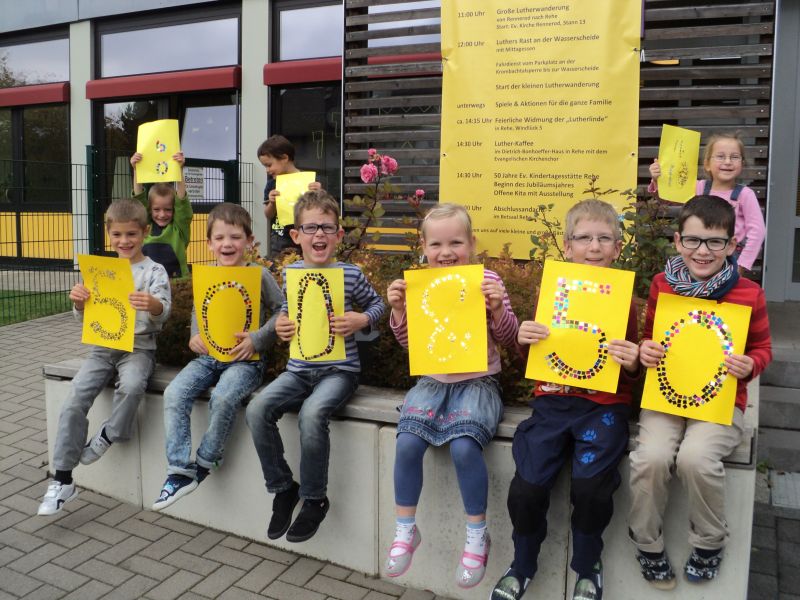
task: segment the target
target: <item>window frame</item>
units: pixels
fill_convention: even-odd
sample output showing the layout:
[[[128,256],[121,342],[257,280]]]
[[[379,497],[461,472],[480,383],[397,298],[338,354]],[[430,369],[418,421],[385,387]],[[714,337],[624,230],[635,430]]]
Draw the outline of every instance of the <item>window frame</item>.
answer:
[[[30,33],[12,33],[0,35],[0,46],[12,46],[53,41],[57,41],[66,40],[69,48],[70,39],[69,30],[59,26],[59,28],[47,29]],[[54,82],[49,82],[37,84],[28,84],[1,89],[14,89],[31,85],[46,85],[54,83],[70,82],[71,74],[69,71],[69,57],[67,57],[67,67],[68,75],[67,79]]]
[[[324,58],[332,58],[329,56],[321,56],[309,57],[298,59],[282,59],[279,57],[280,51],[281,34],[280,27],[281,22],[280,17],[283,11],[313,8],[338,5],[342,7],[342,13],[344,16],[344,0],[273,0],[270,17],[271,23],[269,28],[271,33],[271,41],[269,53],[269,62],[290,62],[296,60],[314,60]],[[338,57],[341,58],[344,53],[344,25],[343,23],[342,38],[342,50]]]

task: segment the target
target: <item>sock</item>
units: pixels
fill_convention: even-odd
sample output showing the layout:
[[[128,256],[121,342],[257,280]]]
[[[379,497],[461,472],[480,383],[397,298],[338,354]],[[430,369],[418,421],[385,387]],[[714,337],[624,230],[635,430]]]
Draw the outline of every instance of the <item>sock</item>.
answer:
[[[210,471],[208,468],[198,465],[197,464],[196,471],[196,479],[199,484],[209,475]]]
[[[71,484],[73,480],[72,477],[72,470],[67,470],[63,471],[59,470],[55,470],[54,479],[59,482],[63,485],[67,485]]]
[[[486,546],[487,538],[486,533],[487,529],[485,520],[477,523],[468,521],[466,528],[466,543],[464,548],[464,552],[482,556],[486,555]],[[465,556],[462,560],[464,565],[469,568],[477,568],[481,566],[481,562]]]
[[[409,517],[397,517],[396,522],[396,531],[394,541],[397,542],[403,542],[407,544],[412,544],[416,525],[415,516],[411,516]],[[400,547],[391,548],[390,555],[391,557],[398,556],[407,552],[404,548]]]
[[[104,426],[100,433],[100,437],[102,437],[110,446],[113,442],[108,438],[105,427]]]
[[[653,553],[655,552],[647,552],[640,550],[639,549],[639,553],[646,558],[651,560],[655,560],[659,559],[663,557],[664,553],[663,551],[661,552]]]
[[[721,551],[721,549],[710,550],[697,548],[694,548],[695,552],[702,558],[707,559],[717,556]]]

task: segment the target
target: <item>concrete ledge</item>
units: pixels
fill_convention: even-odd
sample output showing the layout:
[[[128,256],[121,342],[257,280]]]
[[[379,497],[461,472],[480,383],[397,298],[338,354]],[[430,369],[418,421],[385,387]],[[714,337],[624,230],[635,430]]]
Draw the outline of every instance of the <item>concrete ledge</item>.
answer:
[[[378,577],[394,533],[392,477],[398,404],[402,404],[403,392],[362,386],[331,424],[330,513],[316,537],[300,545],[266,540],[265,531],[273,500],[265,490],[259,464],[243,415],[237,418],[223,464],[196,491],[165,511],[172,516],[337,564]],[[454,575],[463,545],[464,517],[456,477],[447,448],[431,448],[425,458],[425,484],[417,517],[424,540],[409,572],[395,582],[454,598],[484,598],[512,559],[511,527],[505,507],[506,493],[514,471],[510,441],[517,424],[531,413],[528,408],[510,408],[485,454],[490,474],[488,522],[493,541],[486,578],[476,590],[465,591],[455,586]],[[719,580],[708,586],[687,584],[682,576],[674,593],[655,592],[640,576],[627,535],[626,521],[629,505],[627,460],[622,465],[623,482],[615,497],[615,515],[605,535],[604,559],[607,597],[628,600],[660,596],[692,600],[711,597],[733,599],[746,597],[755,480],[754,449],[758,415],[757,383],[751,386],[753,406],[746,413],[748,437],[728,461],[727,473],[728,519],[733,532]],[[140,407],[135,435],[129,443],[114,445],[97,464],[74,470],[78,485],[148,509],[157,496],[166,474],[162,392],[177,370],[159,367]],[[570,598],[575,581],[569,567],[569,474],[563,471],[554,489],[548,515],[549,533],[540,558],[540,570],[527,595],[536,598]],[[668,549],[677,573],[688,555],[686,501],[680,482],[673,481],[665,527]],[[51,454],[60,406],[81,363],[80,359],[45,366],[49,450]],[[289,464],[297,471],[299,452],[296,416],[287,414],[280,424]],[[98,398],[89,414],[92,432],[110,412],[112,390],[107,388]],[[193,448],[207,423],[207,404],[199,401],[192,414]]]

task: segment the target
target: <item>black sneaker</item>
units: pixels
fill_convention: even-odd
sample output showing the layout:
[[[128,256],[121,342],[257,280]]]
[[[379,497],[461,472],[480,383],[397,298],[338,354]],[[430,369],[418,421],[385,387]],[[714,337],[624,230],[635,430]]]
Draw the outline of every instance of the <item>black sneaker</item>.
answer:
[[[576,583],[573,594],[573,600],[602,600],[603,578],[602,562],[598,561],[592,568],[591,573],[580,576]]]
[[[524,594],[531,580],[518,574],[511,566],[495,585],[490,596],[490,600],[519,600]]]
[[[701,556],[696,548],[692,548],[692,552],[685,565],[685,573],[688,581],[694,583],[699,583],[712,580],[718,575],[720,565],[722,558],[722,554],[721,550],[710,556],[706,557]]]
[[[330,505],[329,501],[326,497],[321,500],[305,500],[297,517],[290,527],[286,536],[286,540],[290,542],[302,542],[307,540],[314,536],[325,517]]]
[[[293,481],[291,487],[286,491],[277,493],[273,500],[272,511],[272,516],[269,523],[267,534],[268,538],[274,540],[283,536],[287,531],[292,521],[293,512],[295,507],[299,501],[299,484]]]
[[[648,553],[649,557],[637,549],[636,558],[639,563],[643,577],[652,585],[656,588],[662,590],[670,590],[675,588],[676,584],[676,579],[666,552],[655,554]]]

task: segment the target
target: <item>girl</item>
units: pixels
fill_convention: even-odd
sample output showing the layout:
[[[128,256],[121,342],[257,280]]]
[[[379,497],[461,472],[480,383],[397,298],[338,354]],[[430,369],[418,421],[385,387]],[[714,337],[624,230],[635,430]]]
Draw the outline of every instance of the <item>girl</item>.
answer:
[[[709,179],[696,181],[696,194],[718,196],[729,202],[734,208],[736,216],[734,237],[737,241],[736,256],[740,270],[750,270],[760,251],[765,235],[765,224],[759,203],[752,189],[736,182],[741,173],[745,159],[743,143],[735,134],[713,134],[708,140],[705,150],[704,167]],[[647,192],[657,193],[657,179],[662,174],[657,158],[649,167],[652,179]]]
[[[394,541],[391,545],[386,566],[387,576],[394,577],[404,574],[410,566],[413,553],[422,540],[415,522],[415,516],[422,485],[422,464],[424,454],[429,445],[440,446],[449,442],[466,514],[466,544],[456,572],[459,587],[470,588],[478,584],[484,576],[490,542],[485,519],[488,491],[488,473],[481,449],[492,439],[503,412],[499,384],[492,376],[500,371],[501,366],[497,343],[513,348],[519,325],[502,282],[496,273],[485,269],[481,289],[486,301],[486,315],[489,344],[487,372],[424,376],[406,396],[398,425],[394,477],[397,523]],[[432,268],[471,264],[475,245],[470,217],[462,205],[440,204],[428,212],[421,226],[421,241],[424,254]],[[387,290],[388,302],[392,308],[390,324],[399,343],[407,347],[406,284],[405,280],[394,280]]]

